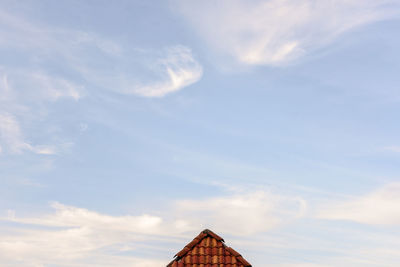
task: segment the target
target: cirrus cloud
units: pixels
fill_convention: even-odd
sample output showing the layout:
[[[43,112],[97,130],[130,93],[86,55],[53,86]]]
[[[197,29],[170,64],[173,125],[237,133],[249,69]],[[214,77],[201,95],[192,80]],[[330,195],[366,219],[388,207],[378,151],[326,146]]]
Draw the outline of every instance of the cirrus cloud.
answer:
[[[166,57],[160,60],[158,64],[162,67],[161,73],[164,73],[165,80],[163,81],[141,86],[127,91],[136,94],[147,97],[161,97],[165,95],[182,89],[187,86],[199,81],[202,75],[202,67],[193,57],[191,50],[189,48],[182,46],[168,48]]]
[[[287,0],[252,1],[236,0],[224,0],[222,1],[176,1],[177,8],[205,40],[220,53],[231,56],[241,63],[255,65],[282,65],[299,58],[309,52],[329,44],[340,36],[356,28],[391,16],[399,11],[398,2],[391,0],[380,1],[368,0],[336,0],[332,1],[314,0],[293,1]]]
[[[0,152],[5,153],[19,154],[25,151],[29,151],[39,154],[55,154],[62,149],[57,140],[64,140],[68,143],[73,143],[62,134],[49,136],[43,133],[39,139],[54,140],[49,144],[39,145],[26,140],[25,136],[28,130],[26,125],[36,125],[40,122],[49,126],[45,118],[51,109],[57,110],[59,106],[52,103],[65,99],[77,101],[84,97],[92,97],[98,93],[100,88],[117,94],[130,95],[136,95],[144,97],[162,97],[168,94],[179,91],[200,80],[203,72],[201,64],[196,60],[190,48],[180,45],[172,45],[158,51],[146,49],[133,48],[125,44],[110,38],[100,36],[95,33],[82,31],[40,23],[6,11],[4,7],[0,9],[0,48],[6,52],[0,68]]]

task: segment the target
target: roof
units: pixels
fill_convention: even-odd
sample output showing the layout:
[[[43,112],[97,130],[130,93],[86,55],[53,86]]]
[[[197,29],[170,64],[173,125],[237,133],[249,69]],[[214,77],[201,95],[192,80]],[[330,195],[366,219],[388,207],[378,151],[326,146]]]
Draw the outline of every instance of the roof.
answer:
[[[175,256],[174,260],[169,263],[166,267],[251,267],[251,264],[246,261],[238,252],[224,244],[224,240],[219,236],[210,230],[204,230],[180,251]]]

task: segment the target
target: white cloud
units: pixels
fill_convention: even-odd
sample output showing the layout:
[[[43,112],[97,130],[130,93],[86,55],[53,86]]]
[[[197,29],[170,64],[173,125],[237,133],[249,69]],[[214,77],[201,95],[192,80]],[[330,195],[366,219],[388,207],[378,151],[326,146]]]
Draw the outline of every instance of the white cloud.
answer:
[[[268,65],[276,65],[288,63],[309,52],[331,43],[341,35],[363,25],[388,17],[399,11],[398,2],[391,0],[384,1],[366,0],[336,0],[332,1],[318,0],[306,0],[300,1],[280,0],[258,1],[232,0],[224,0],[220,1],[177,1],[177,6],[180,11],[206,41],[220,52],[232,56],[238,61],[245,64]]]
[[[301,198],[262,191],[254,192],[237,192],[231,195],[196,200],[190,199],[175,201],[172,206],[154,215],[149,214],[116,216],[101,213],[82,208],[53,203],[54,212],[28,217],[21,217],[13,210],[7,211],[7,217],[0,220],[7,221],[7,228],[0,228],[0,262],[5,266],[66,266],[73,267],[102,266],[106,267],[129,266],[163,266],[169,262],[174,253],[188,242],[205,227],[209,227],[227,239],[227,244],[245,253],[245,257],[260,266],[379,266],[395,266],[398,261],[399,242],[397,236],[387,233],[371,232],[358,229],[339,227],[316,220],[305,215],[307,203]],[[383,190],[385,194],[398,190],[399,185],[390,185],[388,189]],[[286,258],[293,252],[295,256],[300,250],[303,256],[299,258],[294,257]],[[273,255],[273,262],[268,261],[268,255]],[[138,257],[145,251],[146,256]]]
[[[28,151],[38,154],[44,154],[48,155],[55,154],[62,147],[57,144],[36,145],[26,140],[24,127],[21,127],[21,121],[27,121],[31,122],[43,120],[47,113],[46,108],[47,103],[56,101],[62,98],[69,98],[75,100],[79,100],[83,94],[83,87],[60,77],[50,75],[43,71],[34,70],[25,65],[18,67],[0,66],[0,144],[2,144],[2,151],[13,154],[19,154]],[[21,39],[20,43],[25,43]]]
[[[60,77],[51,76],[42,72],[19,70],[7,70],[0,71],[2,82],[0,86],[0,91],[2,95],[0,102],[2,102],[10,107],[11,105],[18,106],[28,106],[29,103],[40,103],[48,101],[56,101],[61,98],[70,98],[78,101],[83,95],[83,87]]]
[[[288,223],[294,219],[303,216],[306,209],[306,202],[300,198],[293,198],[276,195],[263,191],[254,192],[224,197],[219,197],[203,200],[186,200],[177,202],[177,210],[176,214],[179,214],[185,218],[191,218],[189,221],[191,225],[199,225],[199,228],[204,227],[208,227],[222,233],[228,233],[234,235],[250,235],[267,231],[279,225]]]
[[[79,100],[82,96],[82,92],[83,86],[77,85],[67,80],[60,78],[51,77],[42,73],[33,73],[29,75],[29,79],[25,79],[25,83],[27,81],[33,83],[39,90],[36,91],[36,93],[42,91],[42,94],[47,98],[51,100],[56,100],[62,97],[69,97],[75,100]],[[27,85],[25,88],[29,86]]]
[[[189,48],[182,46],[178,46],[167,49],[167,56],[159,62],[162,67],[165,78],[165,80],[157,83],[141,86],[138,88],[131,90],[132,93],[148,97],[162,97],[169,93],[175,92],[200,80],[202,73],[202,67],[193,57],[191,50]]]
[[[365,224],[390,225],[400,225],[400,183],[392,183],[386,185],[379,189],[371,193],[349,200],[341,202],[328,204],[320,208],[317,216],[320,218],[336,220],[347,220]]]
[[[30,151],[39,154],[45,154],[49,155],[51,154],[55,154],[55,148],[51,146],[35,146],[31,145],[28,141],[26,141],[21,131],[20,126],[15,117],[10,114],[5,113],[0,115],[0,143],[2,147],[2,151],[6,151],[12,154],[19,154],[25,151]]]
[[[176,242],[177,238],[191,238],[206,227],[210,227],[218,233],[229,234],[237,237],[245,235],[252,235],[267,231],[275,226],[285,224],[303,215],[305,204],[303,200],[290,197],[275,195],[268,192],[258,191],[240,195],[233,195],[202,200],[184,200],[178,201],[161,215],[152,215],[146,214],[135,216],[130,215],[120,216],[113,216],[77,207],[68,206],[57,203],[52,203],[53,213],[30,217],[18,217],[15,211],[9,210],[6,218],[0,218],[0,221],[7,221],[10,226],[6,232],[0,232],[0,262],[7,264],[19,264],[23,266],[39,266],[49,264],[60,266],[102,266],[127,266],[123,263],[130,262],[128,266],[154,266],[168,263],[170,259],[159,259],[152,257],[139,259],[135,257],[135,251],[142,248],[147,248],[149,256],[156,251],[167,249],[159,241],[170,243]],[[122,252],[130,252],[130,256],[122,256]],[[171,255],[177,251],[169,251]]]
[[[13,116],[9,114],[0,114],[0,141],[2,144],[2,146],[7,146],[7,147],[11,153],[20,153],[25,150],[32,150],[33,148],[29,143],[25,142],[22,136],[19,125]]]
[[[92,89],[101,87],[110,91],[122,94],[132,94],[148,97],[162,97],[170,93],[178,91],[198,81],[202,75],[202,67],[194,58],[190,49],[183,46],[175,46],[165,49],[162,53],[137,49],[125,46],[111,39],[101,37],[96,34],[46,25],[30,21],[25,18],[0,9],[0,47],[15,55],[15,60],[3,60],[0,70],[0,114],[4,114],[0,128],[2,135],[1,140],[3,152],[18,153],[29,151],[39,154],[55,154],[61,149],[59,144],[54,143],[47,145],[35,145],[25,140],[24,134],[26,129],[19,124],[34,125],[37,121],[45,122],[50,106],[56,109],[57,105],[49,105],[61,99],[79,100],[85,95],[92,95],[98,92]],[[40,139],[66,139],[52,136],[40,136]]]
[[[34,266],[34,264],[56,264],[62,266],[61,262],[68,263],[64,266],[85,266],[84,262],[89,261],[88,266],[95,266],[96,257],[111,257],[112,253],[103,255],[102,250],[117,252],[122,250],[127,245],[134,241],[143,240],[143,235],[163,235],[161,217],[147,215],[135,216],[110,216],[80,208],[66,206],[55,202],[52,206],[56,213],[32,218],[18,218],[13,211],[8,211],[8,217],[3,219],[23,225],[23,229],[17,228],[10,232],[1,235],[0,246],[0,262],[5,263],[19,262],[24,266]],[[154,262],[161,262],[156,260],[142,259],[136,259],[132,256],[130,266],[135,262],[142,262],[148,266],[155,266]],[[120,258],[116,257],[116,263],[107,266],[120,266],[116,264],[125,258]],[[34,224],[41,227],[32,227]],[[135,245],[131,248],[135,250]],[[96,256],[92,255],[96,251]]]
[[[194,58],[190,49],[180,45],[165,48],[163,53],[128,47],[109,39],[101,37],[94,33],[85,32],[53,27],[46,25],[37,25],[26,20],[6,13],[0,10],[0,14],[5,14],[0,21],[0,29],[3,39],[0,45],[4,47],[10,46],[22,53],[29,52],[27,57],[35,61],[50,62],[56,59],[63,63],[63,67],[82,75],[89,85],[96,85],[115,92],[126,94],[135,94],[147,97],[162,97],[169,93],[175,92],[200,80],[202,73],[202,67]],[[54,99],[66,95],[78,99],[80,94],[73,82],[61,79],[57,81],[51,80],[48,77],[28,69],[23,69],[28,73],[47,90],[48,96]],[[149,79],[143,80],[140,76],[153,76]],[[64,90],[54,90],[59,87]]]
[[[197,82],[201,79],[203,72],[202,66],[194,57],[190,48],[180,45],[166,47],[160,51],[142,50],[137,51],[131,50],[125,51],[123,56],[117,57],[117,61],[103,62],[99,63],[99,66],[90,66],[88,58],[84,57],[74,60],[75,67],[85,78],[87,82],[110,91],[122,94],[131,95],[138,95],[144,97],[163,97],[169,94],[183,89],[188,86]],[[129,62],[133,57],[137,62],[136,66],[132,66]]]
[[[139,232],[145,234],[154,234],[159,232],[162,221],[163,220],[159,217],[147,215],[137,216],[124,216],[116,217],[105,215],[85,209],[63,205],[59,203],[53,203],[52,206],[55,209],[56,213],[35,219],[21,219],[17,220],[14,215],[13,220],[14,221],[22,223],[36,224],[44,226],[57,227],[78,227],[100,229],[106,230],[105,229],[127,232]]]

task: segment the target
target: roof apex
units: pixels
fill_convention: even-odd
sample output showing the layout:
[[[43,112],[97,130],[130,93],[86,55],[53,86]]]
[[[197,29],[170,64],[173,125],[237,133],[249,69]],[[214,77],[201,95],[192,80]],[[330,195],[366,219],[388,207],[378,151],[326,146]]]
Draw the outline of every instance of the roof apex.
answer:
[[[224,239],[210,230],[208,229],[206,229],[201,232],[208,235],[209,235],[214,238],[218,241],[225,242]]]
[[[191,263],[182,265],[181,266],[183,259],[186,263],[188,257],[196,257],[196,262],[198,256],[192,253],[197,250],[201,245],[203,247],[206,242],[207,249],[205,251],[213,253],[209,256],[216,256],[209,247],[210,239],[207,239],[207,241],[203,241],[205,238],[210,237],[216,240],[212,242],[215,250],[215,245],[219,243],[219,247],[228,254],[221,254],[222,258],[226,255],[235,259],[231,260],[235,260],[241,264],[240,266],[247,267],[251,267],[251,264],[246,261],[240,254],[233,249],[225,245],[223,238],[208,229],[205,229],[189,243],[180,251],[176,254],[174,259],[166,266],[168,267],[183,266],[188,267],[193,265],[189,264]],[[180,261],[179,265],[176,264]],[[192,261],[189,259],[190,262]]]

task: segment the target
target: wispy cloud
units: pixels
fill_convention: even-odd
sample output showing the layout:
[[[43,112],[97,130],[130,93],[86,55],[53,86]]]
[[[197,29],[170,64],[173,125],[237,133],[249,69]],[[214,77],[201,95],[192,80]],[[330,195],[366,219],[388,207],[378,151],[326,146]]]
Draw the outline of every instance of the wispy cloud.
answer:
[[[9,107],[12,105],[16,106],[19,105],[23,105],[27,106],[29,103],[50,102],[56,101],[61,98],[70,98],[74,100],[79,100],[84,94],[83,86],[77,84],[64,78],[49,75],[45,73],[32,70],[29,71],[25,70],[15,70],[4,67],[2,71],[0,68],[0,72],[2,80],[0,86],[0,91],[2,95],[0,101]]]
[[[0,134],[3,148],[4,147],[8,147],[11,152],[16,153],[20,153],[24,150],[31,150],[32,146],[23,140],[19,125],[16,121],[11,115],[7,114],[2,114],[0,117]]]
[[[8,218],[15,222],[33,224],[52,227],[85,227],[99,229],[107,228],[112,231],[131,232],[136,232],[144,234],[155,234],[160,233],[160,228],[162,221],[161,217],[147,215],[137,216],[125,216],[115,217],[102,214],[92,211],[86,209],[69,206],[64,205],[56,202],[51,205],[54,210],[56,211],[55,214],[47,215],[39,218],[21,219],[17,219],[14,217]]]
[[[147,97],[162,97],[169,93],[177,91],[198,81],[202,75],[202,67],[194,58],[191,50],[187,47],[180,45],[167,47],[160,52],[132,47],[105,37],[100,37],[97,33],[80,31],[35,24],[23,18],[10,15],[0,9],[0,14],[4,14],[0,24],[0,32],[3,38],[0,47],[6,47],[27,54],[27,59],[41,63],[42,72],[48,68],[47,64],[52,62],[56,59],[64,63],[62,67],[82,77],[89,86],[96,85],[118,93],[129,94],[135,94]],[[74,83],[71,79],[57,82],[49,81],[48,77],[35,72],[28,68],[29,64],[22,69],[38,82],[42,83],[48,90],[49,97],[57,97],[60,90],[54,91],[54,87],[60,87],[74,98],[79,98],[79,92],[68,83]],[[151,79],[144,80],[138,77],[137,72],[146,77],[151,76]]]
[[[160,51],[148,50],[134,50],[126,48],[123,53],[112,60],[99,62],[99,66],[91,66],[89,58],[85,57],[76,58],[73,63],[75,67],[85,79],[88,83],[116,93],[130,95],[136,95],[144,97],[163,97],[171,93],[179,91],[188,86],[197,82],[201,79],[203,72],[202,66],[195,58],[190,48],[181,45],[177,45],[164,48]],[[128,63],[134,57],[137,62],[135,68]]]
[[[150,97],[161,97],[173,92],[180,90],[185,87],[198,81],[202,75],[202,67],[193,57],[191,50],[189,48],[182,46],[167,48],[167,53],[166,57],[160,60],[159,63],[162,69],[161,72],[166,76],[165,80],[157,83],[141,86],[138,88],[126,91],[143,96]]]
[[[12,61],[5,57],[0,68],[0,114],[4,114],[1,119],[2,143],[1,147],[3,152],[21,153],[25,151],[32,151],[39,154],[56,154],[57,144],[43,145],[39,146],[26,141],[24,135],[25,130],[19,122],[28,121],[32,124],[38,121],[45,121],[50,104],[63,99],[78,101],[83,97],[97,94],[100,88],[119,94],[129,94],[147,97],[162,97],[170,93],[178,91],[200,80],[202,73],[202,67],[195,59],[190,49],[184,46],[171,46],[159,51],[138,49],[92,32],[86,32],[42,24],[0,9],[0,47],[14,56]]]
[[[223,197],[219,197],[203,200],[188,200],[177,202],[178,213],[187,218],[193,218],[192,224],[200,227],[210,227],[222,233],[228,233],[234,235],[250,235],[265,232],[279,225],[285,224],[295,219],[303,216],[306,210],[306,201],[301,198],[293,198],[276,195],[263,191],[257,191],[244,194]]]
[[[1,77],[0,86],[0,143],[5,153],[20,154],[24,152],[29,151],[39,154],[56,154],[61,146],[58,144],[35,144],[27,140],[24,134],[24,130],[21,126],[20,120],[33,120],[41,119],[45,116],[42,106],[47,103],[56,101],[61,98],[71,98],[77,100],[82,96],[80,87],[68,81],[61,78],[52,77],[42,73],[31,73],[22,71],[12,71],[6,72],[3,68],[0,72]]]
[[[45,215],[32,218],[17,218],[14,212],[9,212],[7,221],[26,225],[21,230],[13,229],[19,234],[3,233],[0,243],[0,261],[5,264],[18,263],[24,266],[40,266],[53,263],[62,266],[59,262],[64,262],[66,266],[87,266],[96,266],[96,257],[111,258],[111,254],[125,251],[128,244],[135,250],[133,242],[143,240],[143,235],[156,234],[162,235],[162,221],[160,217],[147,215],[135,216],[109,216],[85,209],[62,205],[55,202],[52,206],[55,210],[54,214]],[[148,266],[155,266],[156,260],[136,259],[132,256],[130,266],[137,266],[132,263],[144,262]],[[125,257],[115,257],[116,262],[107,266],[117,266]],[[102,253],[101,249],[108,249],[110,254]],[[40,226],[39,228],[33,227],[35,225]],[[98,253],[93,255],[94,251]]]
[[[16,120],[12,115],[6,113],[4,114],[0,114],[0,143],[2,148],[0,152],[6,151],[15,154],[19,154],[25,151],[30,151],[39,154],[47,154],[47,155],[56,153],[54,147],[50,146],[35,146],[31,145],[28,141],[26,141],[21,131],[19,123]]]
[[[243,64],[270,65],[278,65],[290,62],[304,55],[309,52],[329,44],[343,34],[366,24],[389,17],[399,11],[399,7],[397,1],[351,0],[319,1],[306,0],[302,1],[275,0],[267,1],[260,1],[222,0],[224,1],[212,2],[176,1],[178,8],[187,19],[205,40],[213,47],[223,54],[230,55]]]
[[[258,252],[257,266],[396,266],[396,255],[400,248],[400,244],[397,237],[381,231],[369,232],[362,229],[333,225],[328,221],[310,216],[307,206],[312,204],[300,197],[261,191],[238,192],[202,199],[185,199],[177,200],[154,214],[126,215],[110,215],[82,208],[53,203],[54,212],[28,217],[19,217],[15,211],[8,211],[8,215],[0,219],[0,222],[7,222],[7,227],[0,231],[0,262],[5,265],[38,266],[54,265],[59,266],[145,266],[153,267],[165,265],[171,258],[159,258],[163,251],[172,258],[174,251],[167,248],[182,246],[202,229],[208,227],[230,239],[228,244]],[[393,197],[398,190],[399,185],[388,185],[376,194],[369,203],[376,201],[383,205],[387,205],[389,201],[394,201],[392,208],[398,205],[397,197]],[[393,209],[371,215],[368,220],[374,216],[388,217],[390,212],[397,212]],[[340,215],[339,218],[349,218],[350,211],[346,206],[336,207],[344,209],[345,216]],[[265,255],[273,254],[273,261],[267,264],[263,260]],[[287,255],[298,255],[300,250],[303,257],[287,257]],[[364,210],[375,208],[362,203]],[[379,200],[385,194],[390,196],[384,201]],[[143,250],[147,256],[138,257]],[[323,209],[333,211],[332,207]],[[309,236],[310,228],[314,234]]]
[[[168,259],[138,259],[134,257],[122,256],[125,252],[133,252],[141,247],[146,246],[153,241],[159,241],[157,245],[152,243],[151,248],[157,250],[162,249],[162,242],[173,242],[178,238],[184,236],[192,237],[205,227],[211,227],[217,232],[234,236],[252,235],[265,232],[278,225],[287,224],[292,220],[302,216],[305,208],[305,202],[300,199],[272,194],[264,191],[249,192],[244,195],[230,195],[200,200],[179,200],[173,203],[166,211],[157,213],[164,215],[149,215],[151,214],[113,216],[78,207],[68,206],[58,203],[52,203],[53,213],[29,217],[17,217],[15,211],[8,211],[8,215],[0,220],[8,222],[11,231],[0,233],[0,262],[7,264],[18,263],[25,266],[39,266],[47,264],[58,264],[63,261],[67,266],[80,266],[85,263],[89,266],[95,266],[99,258],[108,258],[115,257],[115,263],[110,262],[108,266],[118,266],[128,258],[132,260],[131,266],[140,266],[132,264],[141,261],[145,264],[141,266],[154,266],[164,260],[164,265]]]
[[[400,225],[400,183],[392,183],[384,186],[374,192],[345,201],[341,201],[323,206],[318,213],[318,217],[321,218],[335,220],[346,220],[366,224],[389,225]]]

